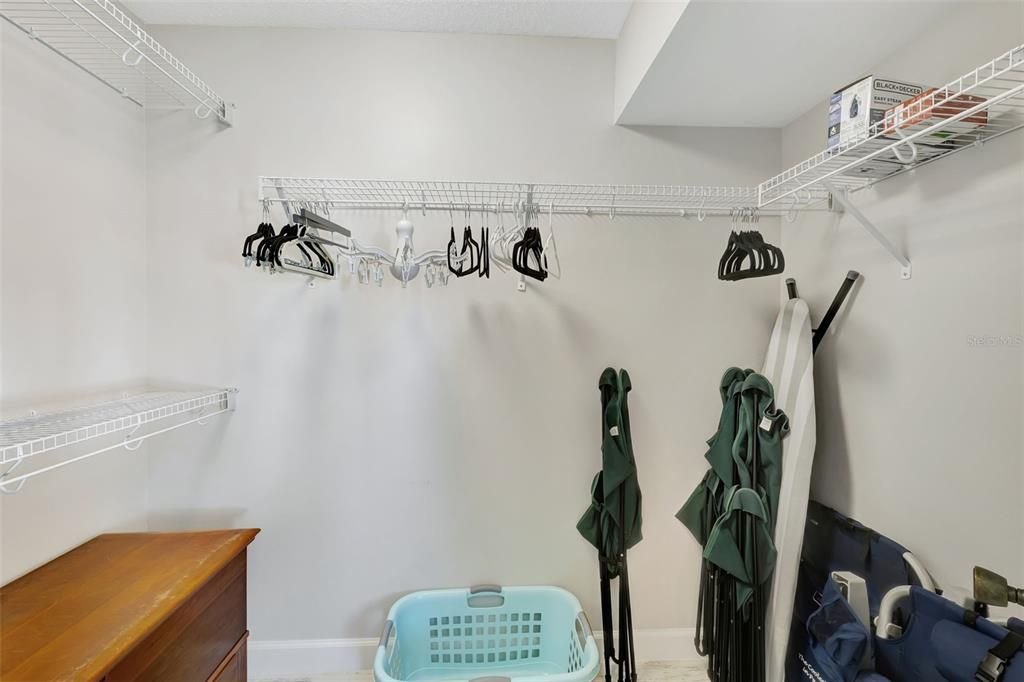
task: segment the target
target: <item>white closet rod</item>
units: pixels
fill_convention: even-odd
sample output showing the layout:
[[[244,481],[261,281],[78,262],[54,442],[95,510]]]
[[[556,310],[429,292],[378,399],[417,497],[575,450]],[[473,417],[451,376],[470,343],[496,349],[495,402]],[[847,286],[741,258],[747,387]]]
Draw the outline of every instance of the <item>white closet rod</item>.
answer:
[[[473,214],[479,214],[481,210],[494,214],[500,213],[507,214],[522,213],[523,205],[517,202],[474,202],[470,201],[454,202],[408,202],[396,200],[386,200],[373,202],[356,200],[316,200],[306,201],[293,199],[263,198],[262,202],[270,204],[283,204],[295,206],[314,206],[342,210],[360,210],[375,211],[379,210],[464,213],[468,210]],[[699,219],[708,216],[730,216],[742,207],[703,207],[698,204],[686,206],[635,205],[627,204],[597,204],[577,205],[533,202],[529,204],[531,212],[540,214],[569,215],[595,217],[693,217]],[[781,216],[791,213],[788,208],[755,209],[761,216]],[[828,211],[828,207],[802,207],[801,212]],[[755,208],[756,200],[747,208]]]

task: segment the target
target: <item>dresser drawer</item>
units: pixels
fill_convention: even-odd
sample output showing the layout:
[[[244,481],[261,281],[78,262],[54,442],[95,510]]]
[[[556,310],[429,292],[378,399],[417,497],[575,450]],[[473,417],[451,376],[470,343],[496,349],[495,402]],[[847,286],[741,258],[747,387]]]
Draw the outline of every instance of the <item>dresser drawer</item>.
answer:
[[[220,666],[214,673],[208,682],[247,682],[247,642],[248,632],[239,641],[226,660],[222,662]]]

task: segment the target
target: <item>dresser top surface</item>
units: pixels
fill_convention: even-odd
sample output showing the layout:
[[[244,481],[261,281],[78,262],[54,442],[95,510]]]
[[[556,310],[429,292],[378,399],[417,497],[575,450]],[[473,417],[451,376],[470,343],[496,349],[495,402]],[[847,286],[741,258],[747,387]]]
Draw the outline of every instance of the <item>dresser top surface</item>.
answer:
[[[154,630],[204,584],[247,547],[258,532],[257,528],[177,533],[124,533],[101,535],[0,588],[0,680],[57,679],[72,673],[74,679],[90,679],[103,673]]]

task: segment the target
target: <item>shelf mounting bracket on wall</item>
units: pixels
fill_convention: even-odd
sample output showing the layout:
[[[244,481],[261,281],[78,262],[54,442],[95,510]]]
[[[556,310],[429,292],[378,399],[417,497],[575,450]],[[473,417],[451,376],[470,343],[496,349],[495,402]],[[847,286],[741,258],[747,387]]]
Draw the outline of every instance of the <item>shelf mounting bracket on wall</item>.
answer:
[[[833,200],[839,204],[843,210],[856,219],[861,225],[900,265],[900,275],[902,279],[909,280],[912,276],[912,263],[874,224],[871,220],[866,217],[849,199],[848,190],[839,188],[828,181],[822,181],[822,185],[831,193]]]

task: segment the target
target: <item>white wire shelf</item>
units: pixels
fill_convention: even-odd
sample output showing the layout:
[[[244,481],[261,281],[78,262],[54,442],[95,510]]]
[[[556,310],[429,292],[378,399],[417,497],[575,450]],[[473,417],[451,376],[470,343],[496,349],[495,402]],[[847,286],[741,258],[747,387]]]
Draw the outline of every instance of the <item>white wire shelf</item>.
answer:
[[[0,421],[0,492],[16,492],[28,478],[119,447],[135,449],[147,438],[233,410],[235,389],[208,389],[185,391],[149,391],[109,401]],[[48,453],[97,440],[124,432],[124,438],[115,444],[101,443],[102,447],[83,453],[77,451],[73,457],[48,463],[28,471],[15,471],[23,464]],[[140,428],[150,425],[162,426],[156,430],[139,433]]]
[[[1013,49],[953,81],[916,99],[912,106],[893,110],[870,128],[864,138],[837,145],[755,186],[616,185],[382,180],[261,176],[259,180],[259,200],[266,205],[281,203],[290,212],[302,206],[318,209],[457,211],[468,209],[513,212],[526,204],[536,211],[578,215],[685,216],[725,215],[740,209],[755,208],[763,215],[792,215],[797,211],[828,210],[811,206],[835,191],[852,192],[1024,127],[1024,44]]]
[[[0,0],[0,16],[26,33],[28,37],[44,45],[93,76],[133,103],[149,109],[192,109],[201,119],[215,114],[220,121],[230,125],[233,109],[205,83],[110,0]]]
[[[757,187],[653,185],[598,185],[484,182],[378,180],[281,177],[259,177],[259,199],[267,204],[284,203],[294,209],[301,207],[364,210],[457,211],[466,209],[511,212],[520,209],[525,204],[538,211],[557,214],[596,215],[667,216],[725,214],[737,209],[757,207]]]
[[[797,208],[828,197],[831,188],[853,192],[869,187],[880,181],[1001,136],[1024,126],[1024,44],[1013,49],[920,98],[912,106],[890,110],[884,118],[871,126],[864,139],[851,141],[824,151],[761,183],[758,204],[761,208],[784,204]]]

